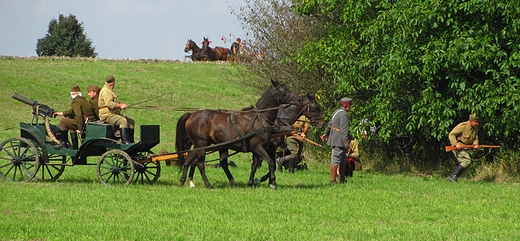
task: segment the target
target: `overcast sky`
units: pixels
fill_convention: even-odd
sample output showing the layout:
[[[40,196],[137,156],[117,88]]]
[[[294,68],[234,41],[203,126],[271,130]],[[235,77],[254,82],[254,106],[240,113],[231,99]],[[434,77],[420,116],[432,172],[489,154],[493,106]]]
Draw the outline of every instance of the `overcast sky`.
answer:
[[[75,15],[79,22],[83,22],[84,31],[92,41],[99,58],[143,59],[184,59],[185,54],[183,50],[188,39],[192,39],[201,46],[203,36],[208,36],[212,42],[211,47],[222,46],[230,47],[231,43],[238,37],[247,39],[237,20],[236,16],[232,15],[230,7],[236,9],[245,4],[243,0],[0,0],[0,55],[15,56],[37,56],[35,49],[37,40],[44,37],[48,32],[48,24],[53,19],[58,19],[60,13],[66,16]],[[222,41],[221,37],[227,38],[226,42]]]

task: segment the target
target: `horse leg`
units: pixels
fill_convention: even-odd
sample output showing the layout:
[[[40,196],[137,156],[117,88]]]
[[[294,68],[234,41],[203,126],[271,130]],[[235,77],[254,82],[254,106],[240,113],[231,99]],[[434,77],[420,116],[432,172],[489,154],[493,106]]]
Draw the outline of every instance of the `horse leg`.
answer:
[[[205,184],[205,187],[209,189],[214,189],[214,187],[210,184],[205,172],[205,152],[204,155],[200,156],[199,160],[197,163],[197,165],[203,180]]]
[[[249,188],[250,187],[257,187],[260,182],[256,179],[255,178],[256,168],[257,170],[260,161],[261,161],[259,156],[253,153],[253,157],[252,158],[253,160],[251,166],[251,171],[248,183]]]
[[[186,158],[184,162],[182,175],[180,181],[180,186],[183,186],[186,180],[188,169],[188,168],[191,164],[192,161],[196,158],[197,158],[196,153],[192,152],[191,152]]]
[[[268,153],[266,149],[262,147],[258,147],[257,149],[256,147],[255,153],[257,154],[262,158],[268,163],[270,177],[269,180],[269,184],[271,188],[275,190],[277,189],[276,178],[275,173],[276,165],[273,160]]]
[[[228,154],[229,154],[227,149],[223,150],[219,150],[220,158],[220,165],[224,171],[228,179],[232,186],[238,186],[238,185],[231,173],[229,169],[228,160]]]
[[[272,159],[272,160],[276,160],[276,152],[277,146],[271,143],[269,143],[267,151],[268,153]],[[270,171],[260,178],[259,184],[265,181],[270,178]],[[275,165],[276,167],[276,162]],[[261,161],[260,159],[259,161]]]
[[[194,165],[190,165],[189,173],[188,176],[188,180],[190,187],[194,188],[195,186],[193,179],[194,175],[195,169],[196,166]]]

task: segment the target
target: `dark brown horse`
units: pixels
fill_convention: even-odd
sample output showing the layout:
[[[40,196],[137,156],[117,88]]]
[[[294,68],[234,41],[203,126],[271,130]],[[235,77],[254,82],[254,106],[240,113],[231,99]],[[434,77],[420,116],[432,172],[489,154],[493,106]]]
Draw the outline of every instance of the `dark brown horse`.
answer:
[[[229,59],[229,49],[222,47],[218,47],[218,46],[214,48],[209,47],[209,38],[203,37],[203,43],[202,52],[203,54],[207,54],[209,58],[210,59],[214,61],[228,61]]]
[[[262,96],[252,110],[234,112],[234,111],[211,110],[207,109],[185,114],[181,116],[177,123],[176,142],[176,147],[177,151],[189,150],[192,142],[194,148],[185,159],[181,154],[178,161],[183,171],[180,181],[181,187],[185,182],[189,166],[193,165],[197,165],[207,188],[213,188],[209,182],[205,173],[205,159],[206,151],[218,150],[222,160],[228,156],[228,149],[234,150],[240,152],[252,152],[265,160],[269,164],[270,178],[270,188],[277,189],[275,173],[276,164],[266,151],[266,147],[271,137],[271,133],[277,129],[273,124],[276,118],[280,104],[293,104],[302,105],[302,98],[284,84],[280,84],[277,80],[272,80],[272,85]],[[229,172],[226,159],[226,163],[221,162],[223,168]]]
[[[193,40],[189,39],[188,40],[185,47],[184,52],[188,52],[191,51],[192,53],[190,57],[193,61],[207,61],[209,60],[209,56],[208,55],[203,53],[203,51]]]
[[[324,120],[322,111],[314,96],[308,94],[303,100],[302,105],[282,105],[278,111],[275,123],[278,126],[292,126],[301,115],[304,115],[309,118],[312,124],[319,128],[321,128],[324,124]],[[268,179],[271,173],[268,173],[262,177],[261,182],[253,178],[261,160],[258,155],[253,154],[253,163],[251,167],[251,172],[250,179],[248,183],[249,186],[257,185],[262,182]],[[284,141],[283,135],[276,137],[272,136],[267,150],[273,160],[274,158],[277,147],[281,145]],[[220,164],[227,176],[231,184],[235,186],[237,185],[229,170],[228,165],[223,164],[228,162],[227,156],[221,156]],[[190,186],[194,187],[193,181],[194,167],[191,167],[188,178],[190,182]]]
[[[316,100],[314,95],[307,94],[307,95],[303,100],[303,104],[300,106],[285,106],[279,110],[275,124],[278,126],[292,126],[297,120],[301,115],[305,115],[311,122],[311,124],[315,125],[317,128],[321,128],[325,123],[322,111],[319,105]],[[259,181],[254,178],[257,169],[261,161],[261,157],[257,155],[253,154],[253,162],[251,168],[251,172],[248,184],[250,186],[255,186],[269,178],[269,174],[264,175]],[[267,149],[272,159],[275,159],[276,150],[285,140],[284,136],[276,136],[271,138],[269,145]]]

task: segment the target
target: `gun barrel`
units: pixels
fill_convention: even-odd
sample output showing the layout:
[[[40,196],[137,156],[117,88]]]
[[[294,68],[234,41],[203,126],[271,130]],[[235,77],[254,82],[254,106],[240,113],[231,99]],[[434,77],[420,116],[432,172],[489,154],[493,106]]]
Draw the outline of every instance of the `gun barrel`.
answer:
[[[26,104],[35,107],[33,106],[38,105],[37,101],[33,100],[23,96],[16,93],[11,97],[17,100]]]

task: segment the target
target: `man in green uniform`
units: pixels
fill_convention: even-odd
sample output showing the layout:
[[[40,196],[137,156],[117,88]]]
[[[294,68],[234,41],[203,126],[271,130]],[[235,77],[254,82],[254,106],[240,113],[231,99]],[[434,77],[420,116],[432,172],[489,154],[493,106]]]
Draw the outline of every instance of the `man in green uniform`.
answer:
[[[55,147],[58,148],[69,148],[68,143],[68,130],[72,131],[71,132],[72,149],[78,149],[78,135],[76,134],[81,134],[83,130],[85,122],[89,119],[94,117],[94,113],[90,104],[81,94],[79,86],[73,86],[70,93],[72,100],[71,106],[72,108],[63,112],[55,112],[54,115],[57,116],[65,116],[60,121],[60,144]]]
[[[88,87],[87,88],[88,94],[90,99],[89,102],[91,105],[95,115],[94,120],[99,120],[99,107],[98,105],[99,101],[99,97],[100,87],[99,87],[96,85],[92,85]]]
[[[474,150],[479,148],[478,133],[479,117],[473,114],[471,114],[468,121],[458,124],[449,134],[449,138],[451,145],[456,147],[457,150],[452,151],[459,163],[457,167],[453,172],[448,178],[447,181],[453,182],[457,182],[457,179],[470,164],[471,163],[471,159],[470,155],[467,150],[463,149],[462,145],[473,145]]]
[[[296,130],[296,134],[300,136],[301,138],[294,136],[287,136],[285,139],[285,143],[288,150],[289,154],[279,158],[277,161],[278,163],[278,170],[282,173],[282,166],[288,167],[288,171],[290,174],[294,174],[294,167],[302,160],[303,140],[301,140],[306,138],[306,134],[310,126],[310,122],[308,118],[303,114],[292,126]]]
[[[125,110],[128,106],[127,104],[120,102],[117,96],[114,91],[115,83],[115,77],[111,75],[106,77],[105,84],[101,90],[99,94],[99,116],[100,120],[114,125],[120,128],[121,136],[121,143],[125,144],[129,144],[134,143],[134,129],[135,121],[129,117],[121,115],[121,110]]]

